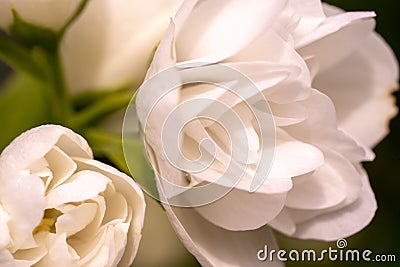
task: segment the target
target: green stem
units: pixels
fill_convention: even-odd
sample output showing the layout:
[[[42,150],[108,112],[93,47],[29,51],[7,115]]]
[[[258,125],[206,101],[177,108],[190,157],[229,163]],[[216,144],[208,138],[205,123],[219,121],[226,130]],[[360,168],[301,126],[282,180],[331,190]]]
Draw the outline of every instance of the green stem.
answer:
[[[106,98],[101,99],[88,107],[82,110],[78,113],[70,120],[69,125],[74,128],[80,128],[91,125],[95,121],[113,112],[127,107],[130,102],[132,98],[131,94],[124,92],[123,93],[115,94],[110,96]]]
[[[73,15],[67,22],[60,30],[59,33],[60,39],[61,39],[67,28],[74,22],[76,18],[80,16],[80,15],[83,11],[88,3],[88,0],[82,0],[80,4],[75,11]]]
[[[12,67],[17,70],[21,71],[22,73],[27,74],[36,78],[42,81],[44,81],[46,77],[43,71],[43,67],[37,62],[33,59],[32,55],[28,49],[24,47],[20,44],[14,41],[10,38],[8,38],[2,34],[0,34],[0,58],[6,62]]]

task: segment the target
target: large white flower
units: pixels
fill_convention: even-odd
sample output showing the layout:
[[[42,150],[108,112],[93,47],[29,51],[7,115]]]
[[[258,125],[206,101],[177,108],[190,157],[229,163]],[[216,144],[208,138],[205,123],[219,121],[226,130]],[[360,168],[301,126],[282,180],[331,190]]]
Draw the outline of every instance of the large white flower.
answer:
[[[93,1],[89,0],[81,14],[70,26],[65,33],[61,46],[61,55],[67,84],[71,91],[78,92],[85,90],[102,89],[112,89],[124,86],[129,86],[133,83],[140,84],[143,79],[154,49],[168,26],[170,20],[182,2],[182,0],[153,0],[144,2],[135,0],[99,0]],[[30,23],[55,30],[60,30],[75,13],[83,0],[71,0],[56,1],[52,0],[38,1],[17,0],[13,1],[0,0],[0,28],[7,29],[12,24],[13,18],[12,10],[16,10],[22,19]]]
[[[18,266],[129,266],[135,257],[141,237],[145,206],[143,193],[131,178],[111,167],[93,159],[91,150],[84,139],[67,128],[54,125],[45,125],[30,130],[17,137],[0,155],[0,266]]]
[[[249,161],[232,160],[246,170],[244,177],[230,193],[213,203],[198,208],[181,208],[165,205],[170,221],[187,248],[206,266],[255,266],[262,263],[257,261],[256,252],[267,242],[269,247],[276,246],[269,230],[274,229],[293,237],[332,240],[352,235],[367,225],[373,217],[376,209],[376,202],[361,162],[373,159],[372,147],[387,133],[387,121],[396,111],[389,93],[397,86],[398,66],[391,50],[374,31],[374,12],[359,12],[343,13],[316,0],[298,1],[193,1],[184,2],[158,48],[148,73],[147,80],[171,65],[196,66],[196,62],[222,63],[238,70],[248,76],[257,86],[269,103],[276,125],[276,140],[275,157],[269,176],[258,191],[249,194],[248,189],[255,169],[254,164],[261,151],[261,131],[254,126],[254,121],[243,102],[251,96],[242,96],[243,101],[237,101],[216,85],[187,84],[168,94],[171,83],[160,84],[151,91],[139,90],[137,101],[138,114],[145,133],[145,141],[149,148],[150,158],[159,176],[179,185],[186,186],[202,185],[213,181],[225,171],[231,155],[230,144],[249,143]],[[179,147],[185,157],[194,161],[208,150],[197,151],[204,139],[211,139],[217,147],[215,151],[207,151],[216,158],[204,171],[193,173],[180,169],[165,156],[161,137],[165,120],[176,107],[199,98],[207,98],[230,105],[243,119],[247,135],[247,140],[235,140],[235,133],[228,133],[232,139],[228,139],[220,125],[200,118],[194,119],[182,130]],[[153,94],[161,95],[160,90],[167,94],[155,104]],[[220,80],[227,85],[232,81]]]

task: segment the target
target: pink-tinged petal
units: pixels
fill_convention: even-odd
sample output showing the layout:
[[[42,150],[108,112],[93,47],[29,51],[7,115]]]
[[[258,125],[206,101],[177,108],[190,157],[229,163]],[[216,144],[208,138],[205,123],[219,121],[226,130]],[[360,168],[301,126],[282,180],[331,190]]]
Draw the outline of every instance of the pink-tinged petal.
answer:
[[[65,153],[70,156],[75,156],[88,158],[92,158],[92,152],[86,141],[79,135],[64,127],[56,125],[44,125],[32,129],[25,132],[12,141],[3,151],[0,156],[0,177],[7,177],[15,175],[15,173],[29,166],[46,155],[55,144]]]
[[[359,142],[369,147],[374,147],[389,131],[389,120],[398,112],[394,104],[395,100],[391,93],[396,88],[398,88],[399,68],[395,56],[390,48],[378,34],[373,34],[351,55],[343,60],[333,67],[317,75],[313,83],[314,87],[327,94],[332,100],[337,111],[338,121],[339,127],[352,136]]]
[[[279,214],[285,203],[286,196],[286,192],[272,194],[274,193],[267,194],[260,191],[252,193],[244,190],[234,189],[216,201],[194,209],[206,219],[217,226],[227,230],[236,231],[254,230],[266,224]]]
[[[0,239],[0,250],[7,247],[11,240],[10,234],[8,226],[8,221],[9,223],[10,218],[7,212],[6,212],[1,204],[1,201],[0,202],[0,234],[1,232]]]
[[[181,4],[183,0],[166,0],[162,1],[154,0],[147,1],[145,6],[138,1],[112,0],[114,1],[99,0],[97,1],[89,1],[83,13],[68,29],[62,42],[61,51],[63,63],[69,88],[75,93],[85,90],[101,90],[131,85],[131,83],[140,84],[143,80],[148,64],[154,50],[168,26],[169,22]]]
[[[373,217],[377,208],[377,204],[372,190],[369,183],[367,173],[360,167],[357,169],[362,177],[362,186],[359,198],[356,201],[349,205],[336,211],[324,214],[305,221],[297,225],[297,229],[293,236],[298,238],[309,239],[316,239],[328,241],[332,241],[341,238],[351,236],[362,229],[369,224]]]
[[[296,124],[305,120],[307,116],[306,109],[304,106],[299,103],[278,104],[271,102],[269,104],[273,115],[275,124],[279,127],[286,126],[293,124]]]
[[[55,30],[61,29],[72,15],[74,14],[76,9],[82,1],[80,0],[67,0],[53,1],[49,0],[30,2],[32,1],[20,0],[16,0],[12,1],[0,1],[0,27],[7,30],[7,29],[12,23],[13,19],[12,10],[17,11],[19,15],[23,20],[35,25],[48,28]]]
[[[184,22],[184,26],[179,25],[180,30],[176,42],[178,61],[183,61],[197,59],[209,62],[216,62],[233,55],[248,45],[263,32],[270,27],[276,18],[285,6],[287,1],[280,1],[276,0],[266,1],[235,1],[233,2],[224,0],[216,1],[198,1],[187,18]]]
[[[321,151],[316,147],[306,143],[301,142],[295,139],[282,130],[277,131],[277,140],[274,159],[271,169],[267,179],[289,177],[293,177],[311,172],[321,166],[324,162],[324,157]]]
[[[296,230],[296,225],[290,214],[286,208],[283,208],[277,217],[276,217],[271,221],[268,224],[270,227],[286,235],[291,236]]]
[[[279,21],[282,26],[290,27],[294,27],[292,34],[294,39],[298,40],[305,36],[314,30],[323,22],[326,17],[323,11],[322,5],[320,0],[289,0],[287,5],[280,16]]]
[[[376,16],[374,12],[341,12],[343,13],[336,14],[328,17],[313,31],[302,38],[296,42],[296,48],[302,48],[325,37],[329,35],[338,33],[347,27],[355,23],[368,19],[372,18]]]
[[[13,257],[9,250],[5,249],[0,249],[0,266],[5,267],[17,267]],[[28,267],[27,265],[26,267]]]
[[[361,187],[361,179],[360,175],[356,170],[352,163],[341,155],[331,150],[326,149],[324,150],[325,162],[323,165],[312,173],[293,178],[293,187],[291,191],[289,191],[285,206],[292,208],[306,210],[322,210],[334,207],[339,204],[345,201],[349,204],[355,201],[359,195]]]
[[[352,16],[353,13],[346,13],[338,15],[337,14],[339,22],[335,21],[334,17],[330,17],[325,22],[327,27],[320,26],[314,33],[309,36],[310,40],[304,41],[305,44],[301,44],[301,46],[297,46],[299,52],[303,58],[315,57],[317,63],[320,71],[323,71],[333,66],[352,53],[357,50],[372,33],[375,25],[375,21],[367,18],[374,17],[374,13],[366,13],[356,13]]]
[[[267,245],[269,251],[278,247],[269,227],[263,227],[256,230],[246,231],[231,231],[223,229],[209,222],[201,216],[193,208],[172,208],[169,206],[164,206],[171,223],[176,232],[188,250],[195,256],[202,266],[219,266],[223,267],[232,266],[265,266],[266,262],[259,261],[256,254]],[[284,266],[280,261],[276,260],[272,262],[268,262],[268,266]]]
[[[175,46],[175,34],[176,26],[172,20],[163,38],[158,46],[146,75],[146,80],[163,70],[174,65],[177,61],[176,57]]]
[[[12,177],[12,179],[8,179],[0,178],[0,201],[5,211],[7,211],[9,217],[8,226],[10,231],[10,235],[12,240],[11,244],[10,251],[14,252],[19,249],[24,249],[34,247],[36,244],[34,239],[32,233],[35,228],[41,221],[44,213],[45,205],[44,185],[42,180],[38,177],[34,175],[27,175],[21,174],[18,176]]]

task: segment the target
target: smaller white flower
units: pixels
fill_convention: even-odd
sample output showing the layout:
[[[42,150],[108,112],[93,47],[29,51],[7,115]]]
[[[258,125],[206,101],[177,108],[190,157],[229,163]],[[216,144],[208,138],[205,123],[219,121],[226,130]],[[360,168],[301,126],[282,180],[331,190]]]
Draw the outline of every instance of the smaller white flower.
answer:
[[[66,128],[54,125],[45,125],[30,130],[15,139],[0,155],[0,266],[122,266],[129,266],[135,257],[141,236],[144,217],[145,205],[143,193],[131,178],[111,167],[93,159],[91,149],[83,138]]]

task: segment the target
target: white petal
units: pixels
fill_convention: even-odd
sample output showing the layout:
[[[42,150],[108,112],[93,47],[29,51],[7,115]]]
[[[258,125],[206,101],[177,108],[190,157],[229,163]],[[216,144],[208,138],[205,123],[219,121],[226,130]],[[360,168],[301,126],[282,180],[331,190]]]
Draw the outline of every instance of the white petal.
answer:
[[[172,66],[176,63],[175,44],[175,25],[172,20],[163,38],[158,46],[146,75],[146,80],[166,68]]]
[[[323,164],[324,160],[324,156],[320,150],[314,146],[296,140],[283,131],[281,130],[277,132],[277,140],[274,159],[271,170],[268,176],[268,179],[272,178],[292,177],[311,172]]]
[[[375,146],[388,132],[388,120],[396,114],[397,110],[394,105],[395,99],[391,96],[391,92],[398,87],[399,70],[397,61],[392,51],[381,37],[374,33],[351,55],[330,69],[317,75],[313,84],[315,88],[319,89],[328,95],[334,103],[337,111],[339,127],[355,138],[361,143],[369,147]]]
[[[295,28],[292,34],[295,40],[300,39],[317,28],[323,21],[326,18],[322,8],[321,1],[319,0],[290,0],[284,11],[282,13],[280,18],[282,25],[286,20],[290,19],[291,23],[295,23]],[[286,25],[289,27],[292,25]]]
[[[61,149],[55,146],[46,154],[45,158],[48,164],[48,168],[51,170],[52,176],[50,183],[46,189],[46,191],[50,191],[52,188],[56,187],[64,182],[69,178],[70,178],[75,171],[77,166],[70,157],[64,153]]]
[[[58,217],[55,226],[57,234],[66,233],[68,237],[78,232],[86,227],[93,219],[96,213],[97,209],[97,205],[93,203],[84,203],[80,205],[68,210],[69,211],[64,211],[62,215]]]
[[[49,192],[46,198],[46,208],[55,208],[62,204],[70,202],[77,202],[87,200],[92,198],[105,191],[107,184],[111,182],[107,177],[99,173],[92,171],[85,170],[75,173],[68,182],[61,185]]]
[[[25,168],[46,155],[54,145],[56,145],[69,156],[76,156],[88,158],[92,158],[92,152],[87,143],[81,136],[64,127],[56,125],[44,125],[32,129],[25,132],[16,138],[3,151],[0,156],[0,177],[8,177]]]
[[[133,179],[113,168],[100,162],[93,160],[80,159],[79,163],[87,169],[90,169],[102,173],[112,180],[112,182],[118,192],[122,194],[128,202],[128,206],[132,209],[132,219],[128,234],[128,239],[124,254],[120,262],[122,266],[129,266],[132,262],[137,252],[141,236],[141,232],[143,227],[145,207],[145,203],[143,193],[138,185],[134,181]]]
[[[291,135],[304,142],[310,143],[318,147],[325,146],[337,151],[347,157],[350,161],[355,163],[365,160],[373,160],[373,152],[359,144],[349,136],[337,129],[335,111],[333,104],[330,98],[316,90],[312,90],[310,97],[302,102],[307,110],[307,119],[300,123],[286,127],[285,130]]]
[[[306,109],[304,106],[298,103],[278,104],[270,102],[269,104],[273,115],[274,117],[274,121],[278,127],[291,125],[292,124],[296,124],[300,122],[305,120],[307,116]]]
[[[46,0],[31,2],[32,1],[22,0],[6,1],[2,0],[0,3],[0,28],[7,29],[12,24],[13,18],[11,10],[13,9],[18,12],[21,18],[25,21],[39,26],[57,30],[61,28],[75,12],[76,9],[81,2],[81,0],[64,0],[56,1]]]
[[[310,85],[311,80],[310,79],[309,72],[306,65],[304,61],[294,48],[294,47],[273,31],[269,30],[260,36],[248,46],[244,49],[226,60],[228,62],[263,62],[263,61],[272,63],[298,67],[301,71],[298,78],[305,84]]]
[[[103,221],[104,224],[113,224],[113,225],[125,222],[127,221],[128,213],[128,204],[125,197],[121,194],[119,193],[115,193],[111,196],[106,196],[105,201],[106,199],[106,212]],[[130,222],[130,217],[129,220]]]
[[[10,233],[8,226],[8,222],[10,218],[8,214],[4,209],[0,202],[0,246],[0,250],[1,250],[7,247],[11,240]],[[1,196],[0,199],[1,201]]]
[[[296,42],[296,47],[301,48],[319,40],[327,36],[332,34],[336,34],[343,30],[347,27],[353,25],[362,20],[375,17],[375,12],[344,12],[342,13],[333,15],[327,18],[313,31],[302,38]]]
[[[112,245],[113,243],[114,249],[113,264],[116,265],[120,263],[125,251],[128,238],[128,234],[129,228],[130,227],[129,223],[121,223],[119,224],[114,226],[114,239],[110,241]]]
[[[184,22],[184,25],[179,32],[176,42],[178,61],[206,58],[210,61],[219,61],[232,55],[244,48],[266,29],[271,26],[279,13],[286,5],[286,1],[279,1],[275,0],[267,1],[239,1],[231,2],[224,0],[219,1],[198,1],[188,17]]]
[[[14,252],[18,249],[31,248],[36,244],[33,238],[32,233],[35,227],[41,222],[43,215],[45,206],[44,185],[41,179],[34,175],[20,175],[8,179],[0,178],[0,202],[5,210],[7,210],[9,217],[8,225],[12,241],[10,250]]]
[[[76,266],[78,262],[79,258],[75,252],[68,244],[66,238],[66,233],[58,235],[52,234],[49,233],[46,240],[46,245],[48,249],[47,255],[39,262],[35,266],[41,267],[56,266],[65,267]]]
[[[70,245],[76,252],[80,257],[78,266],[83,266],[94,259],[102,248],[106,237],[107,226],[104,226],[100,228],[96,232],[94,236],[86,235],[82,232],[79,233],[69,238],[68,242]]]
[[[13,254],[13,256],[16,261],[17,265],[16,267],[25,267],[32,266],[41,260],[48,252],[47,247],[39,242],[42,240],[38,240],[37,236],[35,236],[35,240],[37,241],[38,245],[39,246],[29,249],[19,250]]]
[[[315,239],[330,241],[349,236],[359,231],[369,224],[374,216],[377,206],[374,194],[369,184],[368,177],[363,169],[360,167],[358,171],[362,174],[362,182],[363,184],[359,198],[353,203],[339,210],[321,215],[297,225],[297,229],[293,236],[298,238]]]
[[[175,0],[159,1],[155,0],[147,1],[145,6],[139,1],[112,0],[114,1],[102,0],[98,1],[89,1],[84,13],[69,28],[63,40],[61,50],[63,63],[66,74],[66,79],[70,89],[74,92],[91,89],[106,89],[129,85],[134,82],[139,85],[144,77],[152,53],[168,26],[169,21],[181,4],[182,0]]]
[[[267,224],[274,229],[283,233],[286,235],[291,236],[296,230],[296,225],[290,214],[287,210],[286,208],[283,208],[279,214],[271,221]]]
[[[288,194],[286,202],[287,207],[300,209],[321,210],[333,207],[346,200],[350,204],[358,198],[361,187],[361,181],[360,176],[352,164],[345,158],[341,155],[331,150],[324,149],[325,163],[313,173],[305,175],[301,177],[295,177],[293,180],[294,187]]]
[[[232,231],[226,230],[214,225],[203,218],[193,209],[189,208],[172,208],[169,206],[164,206],[166,210],[173,227],[188,250],[195,256],[202,266],[219,266],[223,267],[232,266],[265,266],[266,262],[259,261],[257,258],[257,252],[268,245],[268,249],[277,249],[277,245],[273,236],[269,228],[265,227],[256,230],[248,231]],[[276,260],[272,262],[267,261],[269,266],[283,266],[280,261]]]
[[[254,230],[266,224],[279,214],[284,205],[286,197],[286,192],[265,194],[262,191],[251,193],[247,191],[238,189],[234,189],[220,199],[207,205],[195,208],[195,210],[201,214],[205,218],[216,225],[225,229],[235,231]]]
[[[353,17],[351,13],[347,13],[337,16],[344,16],[344,25],[339,24],[333,19],[332,25],[334,29],[329,29],[331,24],[327,24],[328,30],[321,26],[321,31],[316,30],[313,34],[317,35],[309,41],[307,41],[307,45],[302,45],[297,51],[305,58],[314,57],[318,64],[320,71],[326,70],[339,62],[354,51],[360,47],[373,31],[376,22],[372,19],[356,20],[352,23],[350,23],[352,19],[366,18],[370,17],[374,14],[366,13],[364,17],[361,12],[358,17],[356,12]],[[350,17],[349,21],[346,16]]]

